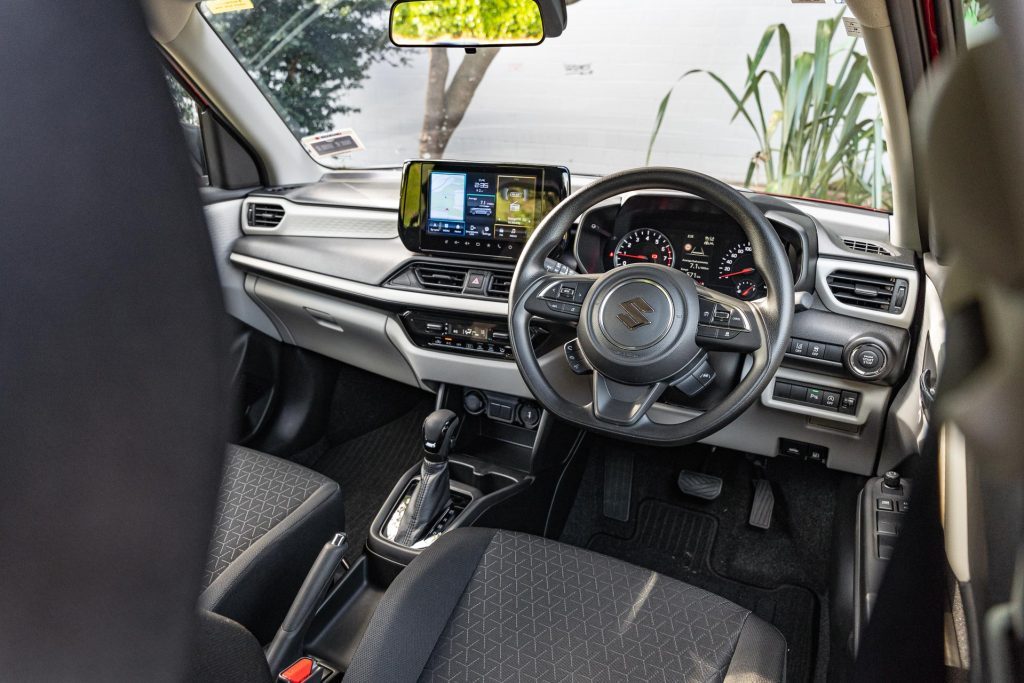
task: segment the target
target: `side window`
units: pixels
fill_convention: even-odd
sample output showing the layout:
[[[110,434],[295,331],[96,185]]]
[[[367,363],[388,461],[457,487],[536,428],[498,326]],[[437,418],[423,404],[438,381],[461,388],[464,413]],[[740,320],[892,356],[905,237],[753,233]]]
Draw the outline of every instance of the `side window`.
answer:
[[[202,185],[209,184],[208,170],[204,151],[203,138],[200,123],[200,107],[191,94],[187,91],[173,74],[165,69],[165,75],[184,135],[191,162]]]

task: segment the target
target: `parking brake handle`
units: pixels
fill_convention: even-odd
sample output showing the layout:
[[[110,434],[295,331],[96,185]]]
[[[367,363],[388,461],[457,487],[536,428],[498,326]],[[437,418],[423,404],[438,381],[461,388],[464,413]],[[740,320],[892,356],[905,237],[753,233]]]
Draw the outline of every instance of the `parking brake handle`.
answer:
[[[276,676],[286,666],[301,656],[304,638],[323,596],[331,584],[332,579],[342,562],[348,547],[347,536],[343,533],[337,533],[332,540],[325,544],[309,571],[281,625],[266,651],[271,672]]]

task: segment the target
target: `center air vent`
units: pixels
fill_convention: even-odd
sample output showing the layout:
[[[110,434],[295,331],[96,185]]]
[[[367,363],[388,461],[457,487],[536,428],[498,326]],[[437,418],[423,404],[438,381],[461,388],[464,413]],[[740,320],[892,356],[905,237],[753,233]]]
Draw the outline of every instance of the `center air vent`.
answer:
[[[843,238],[843,244],[851,251],[872,255],[893,256],[893,252],[879,244],[874,242],[849,238]]]
[[[488,294],[498,298],[507,299],[509,295],[512,281],[512,275],[510,274],[495,272],[492,275],[488,289]]]
[[[491,270],[446,263],[431,263],[417,262],[409,265],[388,280],[386,286],[399,289],[426,291],[452,295],[471,295],[506,300],[511,287],[512,273],[508,271]]]
[[[902,312],[907,300],[908,284],[907,280],[853,271],[839,270],[827,276],[826,283],[834,296],[841,304],[892,314],[898,314]]]
[[[284,217],[285,211],[283,207],[277,204],[249,203],[247,210],[247,222],[250,227],[261,228],[275,228],[280,224]]]
[[[413,267],[413,272],[417,281],[423,289],[451,293],[461,293],[464,286],[468,270],[460,267],[448,266],[418,265]]]

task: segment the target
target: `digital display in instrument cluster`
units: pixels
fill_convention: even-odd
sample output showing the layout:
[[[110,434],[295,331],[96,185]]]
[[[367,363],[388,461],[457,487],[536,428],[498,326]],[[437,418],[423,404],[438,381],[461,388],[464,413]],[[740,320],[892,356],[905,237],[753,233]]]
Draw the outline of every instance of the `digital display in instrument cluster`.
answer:
[[[676,266],[696,281],[699,285],[707,285],[712,278],[713,259],[716,252],[716,241],[717,235],[707,232],[686,230],[680,233],[678,256]]]

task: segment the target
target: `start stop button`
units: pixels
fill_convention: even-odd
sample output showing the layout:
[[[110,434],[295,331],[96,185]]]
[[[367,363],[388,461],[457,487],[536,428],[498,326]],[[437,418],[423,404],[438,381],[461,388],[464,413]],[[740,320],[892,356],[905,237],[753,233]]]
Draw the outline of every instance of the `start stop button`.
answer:
[[[873,343],[862,343],[854,345],[848,357],[848,365],[855,374],[865,378],[874,378],[882,375],[887,370],[887,356],[884,350],[880,345]]]

